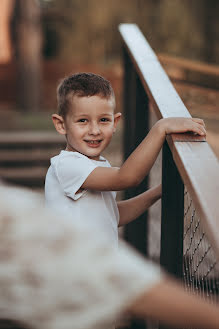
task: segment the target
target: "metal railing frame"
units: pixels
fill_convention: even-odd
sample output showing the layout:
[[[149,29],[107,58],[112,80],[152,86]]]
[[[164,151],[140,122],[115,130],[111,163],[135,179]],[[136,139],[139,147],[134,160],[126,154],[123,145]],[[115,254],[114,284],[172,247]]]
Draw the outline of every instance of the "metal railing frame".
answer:
[[[182,278],[183,260],[183,235],[184,213],[184,183],[189,191],[196,208],[203,221],[204,228],[217,255],[219,255],[219,203],[217,199],[219,192],[219,162],[205,139],[201,137],[188,133],[168,135],[163,147],[162,168],[162,202],[161,225],[161,245],[160,262],[168,272],[179,278]],[[173,86],[155,54],[139,29],[135,24],[120,24],[119,29],[123,42],[124,80],[124,115],[125,119],[124,136],[124,145],[125,159],[147,134],[149,127],[149,106],[151,102],[158,119],[172,117],[192,117],[188,111]],[[125,238],[143,254],[147,255],[148,232],[147,227],[147,212],[134,222],[127,225],[124,232]],[[131,189],[126,192],[126,197],[132,197],[144,191],[148,186],[148,178],[137,188]],[[146,328],[145,324],[141,322],[131,324],[131,328],[139,329]]]

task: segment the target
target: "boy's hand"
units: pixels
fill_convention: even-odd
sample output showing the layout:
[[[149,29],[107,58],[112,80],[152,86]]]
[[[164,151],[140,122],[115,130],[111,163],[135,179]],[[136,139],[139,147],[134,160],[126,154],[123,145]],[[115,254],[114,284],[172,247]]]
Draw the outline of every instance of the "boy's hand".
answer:
[[[165,134],[178,133],[192,132],[202,136],[206,136],[206,131],[204,122],[202,119],[196,118],[192,118],[174,117],[170,117],[172,118],[167,118],[159,120],[157,123],[161,128]]]

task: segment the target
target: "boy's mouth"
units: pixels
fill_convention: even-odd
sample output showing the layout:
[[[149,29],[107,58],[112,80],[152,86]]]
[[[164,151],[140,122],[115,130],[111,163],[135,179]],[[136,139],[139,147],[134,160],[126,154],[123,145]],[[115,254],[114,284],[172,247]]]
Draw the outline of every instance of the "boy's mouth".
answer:
[[[85,142],[89,145],[87,146],[94,147],[98,147],[102,141],[103,140],[85,140]]]

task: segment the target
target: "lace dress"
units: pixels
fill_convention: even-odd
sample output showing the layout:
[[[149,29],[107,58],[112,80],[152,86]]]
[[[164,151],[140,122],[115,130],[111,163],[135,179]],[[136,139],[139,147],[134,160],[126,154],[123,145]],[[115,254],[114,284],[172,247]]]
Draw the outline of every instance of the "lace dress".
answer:
[[[43,329],[100,329],[110,328],[115,318],[121,315],[127,304],[144,291],[161,280],[161,275],[159,269],[139,256],[122,241],[118,251],[113,250],[103,239],[82,223],[74,222],[63,214],[55,214],[44,208],[44,203],[40,195],[23,189],[0,185],[0,191],[0,317],[19,321],[28,327]]]

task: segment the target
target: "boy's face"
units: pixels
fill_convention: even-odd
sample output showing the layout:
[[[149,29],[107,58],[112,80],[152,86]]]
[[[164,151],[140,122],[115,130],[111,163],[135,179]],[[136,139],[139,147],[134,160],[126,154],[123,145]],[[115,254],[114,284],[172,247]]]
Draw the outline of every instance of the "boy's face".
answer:
[[[66,150],[79,152],[94,160],[99,160],[100,155],[110,142],[121,114],[120,113],[114,114],[114,98],[107,99],[99,96],[82,97],[74,96],[71,110],[68,113],[64,122],[64,126],[67,140],[67,146]]]

